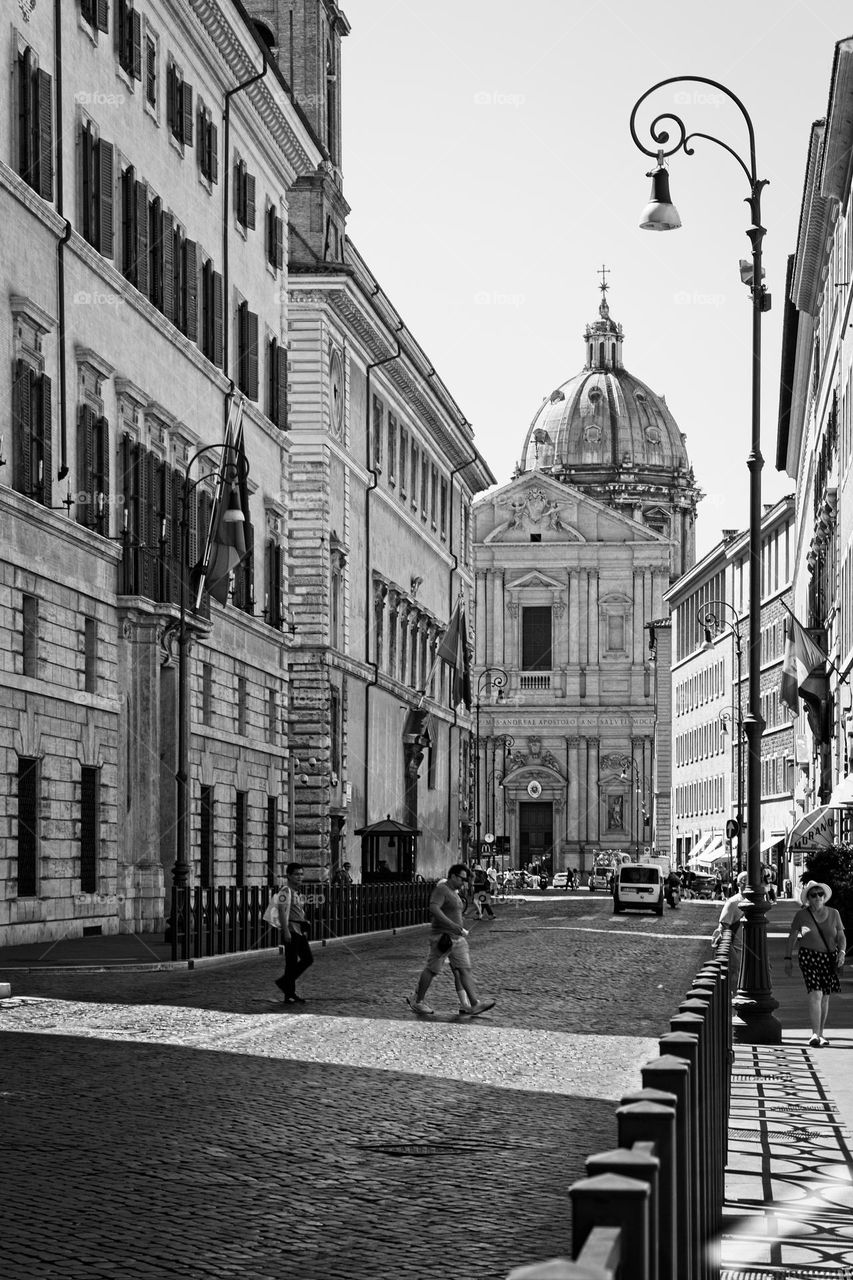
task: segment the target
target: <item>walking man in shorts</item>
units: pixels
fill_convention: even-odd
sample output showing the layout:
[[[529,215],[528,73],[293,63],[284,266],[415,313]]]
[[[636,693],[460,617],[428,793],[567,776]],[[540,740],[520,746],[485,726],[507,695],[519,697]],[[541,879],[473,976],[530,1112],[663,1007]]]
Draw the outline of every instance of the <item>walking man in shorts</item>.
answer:
[[[468,931],[462,926],[462,902],[458,893],[468,881],[468,868],[463,864],[454,864],[449,870],[446,880],[440,881],[432,891],[429,904],[431,923],[429,958],[420,976],[414,997],[407,997],[407,1003],[416,1014],[430,1016],[435,1011],[425,1003],[425,997],[434,978],[448,961],[456,979],[470,1002],[470,1007],[460,1004],[459,1012],[475,1017],[495,1006],[495,1000],[480,1000],[472,979],[470,955],[467,941]]]

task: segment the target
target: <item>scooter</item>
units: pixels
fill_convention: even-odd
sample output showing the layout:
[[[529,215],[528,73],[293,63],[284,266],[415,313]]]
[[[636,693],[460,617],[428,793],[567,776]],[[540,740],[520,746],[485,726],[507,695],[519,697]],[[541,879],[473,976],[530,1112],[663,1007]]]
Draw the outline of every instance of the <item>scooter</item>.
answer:
[[[681,899],[681,893],[678,887],[673,885],[667,885],[665,889],[665,897],[670,907],[674,909],[679,906]]]

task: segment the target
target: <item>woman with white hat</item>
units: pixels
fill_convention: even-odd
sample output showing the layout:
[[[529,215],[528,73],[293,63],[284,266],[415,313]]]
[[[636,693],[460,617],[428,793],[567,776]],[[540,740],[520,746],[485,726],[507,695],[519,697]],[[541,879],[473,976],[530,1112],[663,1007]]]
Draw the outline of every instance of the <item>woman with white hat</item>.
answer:
[[[810,881],[804,885],[801,894],[802,909],[797,911],[792,922],[787,944],[789,949],[785,955],[785,972],[788,977],[792,969],[792,955],[796,952],[807,990],[812,1034],[808,1044],[813,1047],[824,1047],[830,1044],[824,1033],[827,1018],[830,994],[840,990],[840,973],[845,962],[846,938],[839,911],[827,905],[833,892],[826,883]]]

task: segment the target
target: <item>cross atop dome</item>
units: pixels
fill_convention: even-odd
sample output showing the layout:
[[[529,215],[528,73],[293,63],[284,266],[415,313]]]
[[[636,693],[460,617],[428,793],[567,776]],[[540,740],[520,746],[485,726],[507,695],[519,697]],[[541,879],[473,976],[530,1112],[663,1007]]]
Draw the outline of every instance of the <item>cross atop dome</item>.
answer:
[[[609,308],[606,299],[606,293],[610,286],[606,281],[606,276],[610,274],[610,270],[603,265],[598,270],[601,276],[601,282],[600,287],[602,295],[601,302],[599,308],[599,313],[603,319],[609,319]]]

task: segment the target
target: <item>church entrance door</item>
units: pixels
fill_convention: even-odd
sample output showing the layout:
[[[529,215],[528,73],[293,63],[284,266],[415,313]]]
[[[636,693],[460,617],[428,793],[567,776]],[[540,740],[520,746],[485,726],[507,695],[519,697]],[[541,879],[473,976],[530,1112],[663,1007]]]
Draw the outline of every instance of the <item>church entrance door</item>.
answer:
[[[553,874],[552,848],[553,844],[553,807],[551,802],[522,802],[519,807],[519,831],[520,865],[525,870],[529,864],[537,864],[549,875]]]

